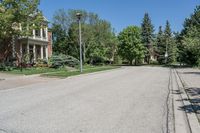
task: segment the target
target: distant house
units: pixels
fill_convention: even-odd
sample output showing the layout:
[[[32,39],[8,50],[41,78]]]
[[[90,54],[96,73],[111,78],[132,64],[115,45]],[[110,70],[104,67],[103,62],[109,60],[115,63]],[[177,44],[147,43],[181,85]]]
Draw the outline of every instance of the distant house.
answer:
[[[28,58],[28,63],[33,63],[37,62],[38,59],[44,59],[48,60],[49,56],[50,58],[52,54],[52,32],[48,30],[48,22],[46,18],[44,16],[44,20],[43,24],[40,29],[33,29],[31,33],[32,35],[24,37],[16,38],[12,47],[10,51],[12,51],[12,54],[10,54],[11,57],[17,59],[17,62],[15,63],[19,64],[22,58],[24,58],[26,55]],[[2,56],[2,59],[4,55],[0,55],[1,58]],[[21,30],[24,27],[20,27]],[[5,52],[0,52],[3,53]]]

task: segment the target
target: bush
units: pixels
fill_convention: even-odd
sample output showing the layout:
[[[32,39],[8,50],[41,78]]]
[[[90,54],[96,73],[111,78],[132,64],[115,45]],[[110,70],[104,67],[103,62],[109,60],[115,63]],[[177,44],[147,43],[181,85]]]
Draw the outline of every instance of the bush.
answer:
[[[67,55],[60,54],[62,55],[53,55],[50,59],[50,60],[49,64],[51,68],[58,68],[66,66],[74,67],[78,65],[79,64],[79,60],[71,56]]]
[[[97,65],[103,65],[105,63],[105,59],[103,57],[97,56],[93,56],[91,60],[90,64]]]
[[[0,71],[12,71],[15,67],[12,66],[12,64],[1,63],[0,66]]]
[[[36,64],[34,65],[37,67],[48,67],[48,61],[45,59],[38,59]]]

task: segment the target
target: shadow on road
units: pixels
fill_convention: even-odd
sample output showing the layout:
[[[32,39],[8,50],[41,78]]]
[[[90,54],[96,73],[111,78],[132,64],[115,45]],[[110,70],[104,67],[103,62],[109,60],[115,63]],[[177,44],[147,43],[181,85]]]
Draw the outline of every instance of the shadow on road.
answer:
[[[179,109],[185,111],[187,113],[193,113],[200,114],[200,106],[199,105],[195,105],[189,104],[191,105],[187,105],[179,107]]]
[[[185,72],[182,74],[191,74],[200,75],[200,72]]]
[[[190,99],[183,99],[178,101],[189,101],[191,104],[190,105],[182,106],[178,109],[185,111],[187,113],[193,113],[200,114],[200,88],[193,87],[191,88],[185,89],[186,93],[189,95]]]
[[[196,87],[191,87],[187,89],[186,90],[187,94],[191,96],[200,96],[200,88]]]
[[[183,93],[179,90],[173,90],[172,94],[176,94],[179,95]]]

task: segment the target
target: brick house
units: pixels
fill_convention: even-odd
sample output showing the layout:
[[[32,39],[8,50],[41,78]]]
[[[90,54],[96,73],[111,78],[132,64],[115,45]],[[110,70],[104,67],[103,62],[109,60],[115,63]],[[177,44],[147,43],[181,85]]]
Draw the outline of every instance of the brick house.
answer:
[[[9,55],[9,57],[5,57],[6,58],[16,58],[17,60],[16,64],[19,64],[22,58],[24,58],[26,55],[29,58],[28,63],[33,63],[37,62],[38,59],[44,59],[48,60],[50,56],[51,58],[52,52],[52,32],[48,30],[48,22],[46,18],[44,16],[44,20],[43,25],[41,29],[33,29],[32,34],[31,36],[25,37],[16,38],[13,40],[15,40],[11,47],[9,47],[3,51],[0,50],[1,51],[0,58],[0,63],[2,58],[5,58],[2,56],[6,56],[6,55],[2,53],[7,53],[4,51],[11,51]],[[22,27],[19,28],[22,29]],[[11,50],[8,50],[9,49]]]

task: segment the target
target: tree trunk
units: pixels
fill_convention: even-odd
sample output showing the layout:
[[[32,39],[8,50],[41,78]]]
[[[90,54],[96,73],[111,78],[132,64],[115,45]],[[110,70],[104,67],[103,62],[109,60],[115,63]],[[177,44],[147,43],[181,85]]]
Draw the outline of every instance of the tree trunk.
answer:
[[[137,64],[137,59],[135,59],[135,67]]]
[[[133,60],[129,60],[130,65],[134,65],[132,64]]]

